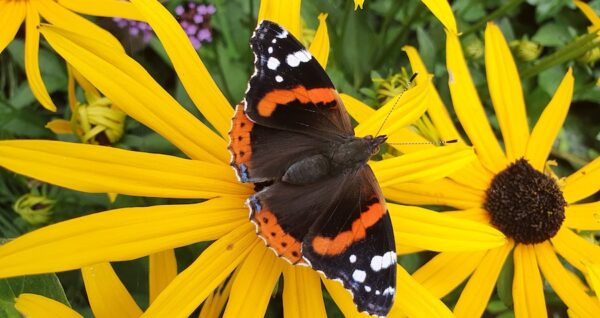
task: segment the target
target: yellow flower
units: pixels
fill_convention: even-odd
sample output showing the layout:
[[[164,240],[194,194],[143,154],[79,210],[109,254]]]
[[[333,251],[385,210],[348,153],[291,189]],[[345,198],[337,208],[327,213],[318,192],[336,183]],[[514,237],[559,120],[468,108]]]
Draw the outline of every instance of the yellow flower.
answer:
[[[37,28],[42,18],[47,22],[56,26],[96,38],[116,47],[120,47],[119,42],[109,33],[88,20],[73,12],[98,16],[118,16],[133,19],[140,19],[141,17],[129,2],[114,0],[87,1],[78,0],[0,0],[0,21],[2,21],[2,30],[0,34],[0,54],[15,36],[21,24],[25,22],[25,69],[27,78],[33,94],[45,108],[55,112],[56,108],[50,97],[40,74],[38,57],[40,32]]]
[[[184,86],[194,102],[218,133],[206,127],[183,108],[156,83],[144,69],[132,59],[97,40],[51,26],[42,26],[40,30],[52,47],[106,96],[119,105],[128,115],[156,131],[181,149],[190,159],[89,145],[49,141],[0,141],[0,165],[16,172],[65,187],[87,192],[104,192],[154,197],[207,199],[201,203],[118,209],[95,214],[52,225],[30,233],[0,247],[0,277],[5,277],[83,268],[84,275],[91,273],[85,267],[112,261],[125,261],[151,254],[150,266],[165,266],[168,277],[163,280],[153,276],[166,271],[151,269],[151,304],[143,316],[186,317],[201,303],[210,297],[213,308],[222,306],[228,296],[225,316],[263,316],[274,286],[283,272],[284,279],[283,291],[284,313],[291,317],[302,316],[321,317],[326,315],[320,285],[321,279],[346,316],[357,314],[349,294],[338,283],[323,279],[313,270],[288,265],[265,247],[249,221],[244,201],[254,191],[250,186],[238,183],[230,166],[226,139],[233,110],[213,81],[182,30],[160,3],[152,0],[131,0],[163,43]],[[488,226],[471,221],[463,221],[421,208],[389,204],[399,254],[422,249],[441,251],[481,250],[505,244],[504,235]],[[383,188],[391,188],[403,182],[420,182],[434,180],[456,170],[473,158],[472,149],[463,146],[435,148],[373,163],[372,166]],[[429,78],[378,110],[364,117],[356,131],[359,136],[375,131],[399,97],[398,108],[382,131],[393,139],[397,131],[420,116],[428,103],[431,91]],[[414,316],[449,317],[449,310],[412,279],[402,267],[398,267],[397,298],[391,315],[404,313]],[[215,240],[189,267],[174,278],[172,249],[197,242]],[[319,42],[328,40],[325,32],[313,41],[311,50],[322,64],[326,59],[328,47]],[[294,6],[277,20],[284,25],[292,25],[299,13]],[[216,296],[215,292],[232,272],[234,277],[223,288],[228,294]],[[356,114],[362,106],[346,99],[348,109]],[[264,1],[261,6],[271,5],[271,1]]]
[[[427,185],[405,184],[397,186],[399,191],[387,196],[402,202],[445,205],[463,209],[446,213],[462,220],[473,220],[492,225],[503,231],[510,240],[505,245],[485,251],[469,252],[442,252],[414,273],[413,277],[440,298],[446,295],[468,278],[467,283],[454,309],[456,317],[476,317],[483,313],[502,267],[512,250],[514,257],[514,276],[512,285],[515,313],[517,317],[547,317],[541,272],[555,292],[576,316],[591,317],[600,315],[600,306],[587,293],[587,287],[559,262],[556,252],[578,271],[593,277],[586,267],[600,265],[600,247],[578,236],[573,230],[600,230],[600,223],[597,217],[600,202],[578,203],[600,189],[600,159],[595,160],[567,178],[559,179],[545,166],[554,140],[566,117],[573,92],[574,79],[570,68],[531,132],[529,129],[521,84],[516,66],[507,44],[499,28],[491,22],[485,32],[485,56],[489,91],[505,144],[504,151],[494,135],[468,70],[458,37],[451,32],[447,32],[447,62],[450,90],[455,111],[464,129],[476,150],[478,161],[444,179]],[[444,139],[454,139],[459,137],[441,100],[435,99],[429,109],[431,117]],[[427,74],[426,69],[414,48],[407,46],[406,50],[414,71]]]

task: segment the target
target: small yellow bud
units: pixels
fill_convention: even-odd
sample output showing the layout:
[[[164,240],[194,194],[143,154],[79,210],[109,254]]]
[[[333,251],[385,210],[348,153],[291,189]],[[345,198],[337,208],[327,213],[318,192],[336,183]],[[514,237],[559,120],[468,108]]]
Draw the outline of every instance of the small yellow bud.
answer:
[[[53,212],[53,209],[56,201],[43,196],[29,193],[22,196],[14,203],[13,210],[23,218],[28,223],[34,225],[42,224],[48,222]]]
[[[464,49],[465,47],[465,54],[468,59],[475,60],[480,59],[484,54],[484,45],[482,41],[477,36],[473,35],[465,38],[464,42],[465,44]]]
[[[113,144],[121,138],[124,132],[124,127],[126,115],[123,111],[114,106],[108,98],[95,96],[92,94],[86,94],[87,103],[81,103],[77,105],[71,121],[76,128],[75,130],[83,143],[107,145]]]
[[[543,50],[543,46],[536,42],[530,40],[525,37],[523,39],[511,41],[510,45],[515,52],[517,57],[523,61],[532,61],[538,58],[541,54]]]

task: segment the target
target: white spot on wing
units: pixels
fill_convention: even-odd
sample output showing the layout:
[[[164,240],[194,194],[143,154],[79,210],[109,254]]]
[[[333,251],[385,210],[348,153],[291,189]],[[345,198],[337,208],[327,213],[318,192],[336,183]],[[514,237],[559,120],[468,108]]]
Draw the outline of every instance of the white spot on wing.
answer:
[[[274,39],[270,42],[275,43],[277,42],[277,39]]]
[[[366,278],[366,272],[361,270],[358,270],[358,269],[353,272],[352,277],[356,282],[363,283]]]
[[[356,255],[352,254],[349,258],[350,263],[355,263],[357,259]]]
[[[282,82],[283,80],[284,79],[280,76],[278,74],[275,78],[276,81],[278,82]]]
[[[280,61],[277,59],[273,57],[270,57],[267,62],[267,67],[272,70],[276,70],[279,65],[280,65]]]
[[[283,30],[282,32],[275,36],[278,38],[282,38],[282,39],[287,37],[288,33],[288,31],[287,30]]]
[[[382,293],[378,290],[376,290],[375,293],[376,295],[380,295]]]
[[[309,61],[312,59],[312,55],[307,51],[306,50],[302,50],[294,53],[290,54],[286,57],[286,61],[289,66],[293,67],[297,67],[300,63]]]
[[[269,54],[273,53],[273,48],[272,47],[268,47],[268,52]]]
[[[385,296],[388,295],[394,295],[395,291],[395,289],[391,287],[389,287],[385,289],[382,294]]]
[[[378,255],[375,255],[371,260],[370,266],[373,271],[377,272],[381,270],[383,261],[383,257]]]
[[[366,292],[370,292],[371,291],[371,287],[366,285],[365,284],[364,288]]]
[[[377,272],[381,270],[381,269],[385,269],[395,264],[396,264],[396,255],[394,251],[389,251],[381,255],[376,255],[371,259],[370,266],[373,271]]]

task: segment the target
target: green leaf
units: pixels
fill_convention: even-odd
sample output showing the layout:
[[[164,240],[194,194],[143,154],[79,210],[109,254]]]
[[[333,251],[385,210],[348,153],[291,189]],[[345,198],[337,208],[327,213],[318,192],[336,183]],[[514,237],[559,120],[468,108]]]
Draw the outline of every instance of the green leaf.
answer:
[[[566,27],[553,22],[548,23],[540,27],[531,40],[538,42],[544,46],[559,47],[565,45],[570,40],[571,36],[568,31]]]
[[[419,27],[416,31],[417,31],[417,40],[419,44],[419,51],[424,62],[428,69],[432,69],[436,59],[436,52],[435,45],[428,33]]]
[[[5,318],[20,318],[22,317],[14,307],[15,300],[21,293],[32,293],[50,298],[60,302],[68,306],[70,306],[59,280],[54,274],[45,274],[41,275],[35,275],[4,279],[0,280],[0,317]],[[5,243],[7,240],[0,240],[0,243]]]
[[[512,308],[513,304],[512,289],[512,285],[514,274],[513,256],[512,251],[507,258],[504,264],[497,281],[496,286],[497,293],[500,299],[505,307]]]

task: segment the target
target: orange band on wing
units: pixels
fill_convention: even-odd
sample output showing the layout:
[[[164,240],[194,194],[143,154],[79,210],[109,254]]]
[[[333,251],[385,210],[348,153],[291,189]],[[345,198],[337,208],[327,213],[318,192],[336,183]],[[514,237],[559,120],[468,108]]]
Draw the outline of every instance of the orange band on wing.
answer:
[[[336,99],[334,91],[332,88],[316,88],[307,90],[304,86],[298,86],[291,89],[280,89],[269,92],[261,99],[257,106],[257,109],[260,116],[265,117],[270,117],[278,105],[284,105],[296,100],[300,101],[302,103],[307,103],[311,102],[315,104],[320,103],[328,103],[332,102]]]
[[[366,230],[378,222],[386,212],[384,206],[380,203],[374,203],[368,207],[368,209],[360,214],[360,218],[356,220],[352,223],[351,230],[345,231],[340,233],[333,238],[321,236],[316,236],[312,242],[312,247],[315,252],[321,255],[335,256],[343,253],[353,242],[366,238]]]
[[[237,106],[232,122],[232,127],[229,133],[230,139],[229,149],[232,154],[232,163],[239,167],[242,164],[246,164],[249,168],[249,162],[252,156],[252,150],[251,146],[250,133],[253,127],[254,123],[250,121],[244,112],[244,106],[242,102]]]
[[[284,231],[278,223],[277,218],[272,212],[263,207],[261,211],[253,215],[253,221],[258,227],[258,235],[264,239],[267,245],[275,250],[278,256],[286,259],[293,264],[296,264],[302,261],[301,243],[293,237]]]

